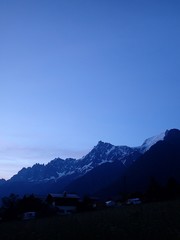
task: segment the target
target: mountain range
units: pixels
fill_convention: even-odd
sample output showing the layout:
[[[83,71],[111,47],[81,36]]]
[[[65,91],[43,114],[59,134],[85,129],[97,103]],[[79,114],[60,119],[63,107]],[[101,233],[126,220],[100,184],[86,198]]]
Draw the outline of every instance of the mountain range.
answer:
[[[6,196],[13,192],[20,195],[28,194],[32,193],[40,195],[45,195],[51,192],[58,193],[64,191],[75,192],[82,196],[85,195],[91,195],[107,197],[118,194],[125,186],[126,181],[126,190],[131,191],[144,190],[147,186],[150,178],[154,177],[164,184],[169,177],[174,177],[180,182],[179,172],[180,168],[180,130],[176,129],[171,129],[157,136],[146,139],[142,145],[138,147],[119,146],[115,146],[111,144],[100,141],[98,143],[87,155],[79,159],[68,158],[64,160],[60,158],[56,158],[47,164],[36,164],[31,167],[23,168],[9,180],[0,180],[0,196]]]

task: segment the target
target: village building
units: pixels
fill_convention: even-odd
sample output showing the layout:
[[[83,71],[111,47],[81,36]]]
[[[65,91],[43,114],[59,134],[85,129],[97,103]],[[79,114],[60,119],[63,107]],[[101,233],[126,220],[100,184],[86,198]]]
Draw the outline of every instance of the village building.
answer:
[[[23,220],[28,220],[37,218],[36,217],[36,212],[24,212],[23,216]]]
[[[131,205],[131,204],[134,205],[141,204],[142,203],[140,199],[141,198],[131,198],[127,200],[126,204]]]
[[[57,208],[60,214],[69,214],[77,211],[78,205],[79,205],[80,197],[78,195],[74,194],[72,194],[64,192],[63,194],[54,194],[52,193],[48,194],[47,199],[48,204],[52,205],[52,206]]]

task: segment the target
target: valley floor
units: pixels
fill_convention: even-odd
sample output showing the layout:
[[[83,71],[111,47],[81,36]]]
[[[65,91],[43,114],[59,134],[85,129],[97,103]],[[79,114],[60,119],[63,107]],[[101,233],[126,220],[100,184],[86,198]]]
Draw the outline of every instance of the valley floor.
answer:
[[[79,213],[73,215],[52,217],[48,218],[25,221],[1,222],[0,225],[0,239],[5,240],[19,240],[23,239],[30,240],[65,240],[69,239],[88,240],[107,240],[111,239],[132,240],[136,239],[141,240],[157,240],[161,239],[166,240],[180,240],[180,200],[175,201],[163,202],[155,203],[151,203],[132,206],[120,206],[122,207],[108,209],[91,212]]]

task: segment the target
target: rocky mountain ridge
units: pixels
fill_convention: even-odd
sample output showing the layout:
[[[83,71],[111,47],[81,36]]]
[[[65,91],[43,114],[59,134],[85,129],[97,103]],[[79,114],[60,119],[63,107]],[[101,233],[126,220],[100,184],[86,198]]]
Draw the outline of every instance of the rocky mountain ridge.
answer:
[[[96,167],[108,162],[111,163],[118,161],[120,161],[127,167],[131,165],[140,155],[148,150],[151,146],[164,137],[164,134],[162,134],[148,139],[139,147],[134,147],[134,148],[126,146],[115,146],[111,144],[100,141],[98,143],[87,155],[79,159],[68,158],[64,160],[60,158],[56,158],[45,165],[43,164],[36,164],[31,167],[21,169],[17,174],[12,177],[9,181],[18,182],[24,181],[25,182],[38,182],[57,181],[70,175],[75,176],[72,178],[76,178],[84,175]]]
[[[100,141],[98,143],[87,155],[79,159],[68,158],[64,160],[60,158],[56,158],[48,163],[46,164],[36,164],[31,167],[21,169],[17,174],[7,181],[1,180],[0,185],[0,196],[4,196],[14,192],[20,195],[33,193],[36,194],[46,194],[50,192],[58,193],[66,190],[69,191],[75,191],[82,195],[89,189],[88,193],[93,194],[107,187],[115,181],[122,178],[123,174],[136,163],[137,160],[147,152],[158,142],[163,140],[169,131],[166,132],[154,137],[148,138],[140,147],[116,146]]]

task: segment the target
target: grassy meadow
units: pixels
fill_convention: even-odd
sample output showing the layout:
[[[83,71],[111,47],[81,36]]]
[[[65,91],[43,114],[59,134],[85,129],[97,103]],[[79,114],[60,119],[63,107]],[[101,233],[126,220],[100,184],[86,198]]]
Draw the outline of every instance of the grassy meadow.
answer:
[[[124,240],[132,240],[136,239],[141,240],[180,240],[180,200],[175,201],[152,203],[130,206],[123,206],[116,208],[107,209],[91,212],[78,213],[66,216],[60,216],[24,221],[20,221],[0,222],[0,239],[5,240],[56,240],[72,239],[85,240],[96,239],[100,240],[102,239],[113,240],[117,239]]]

